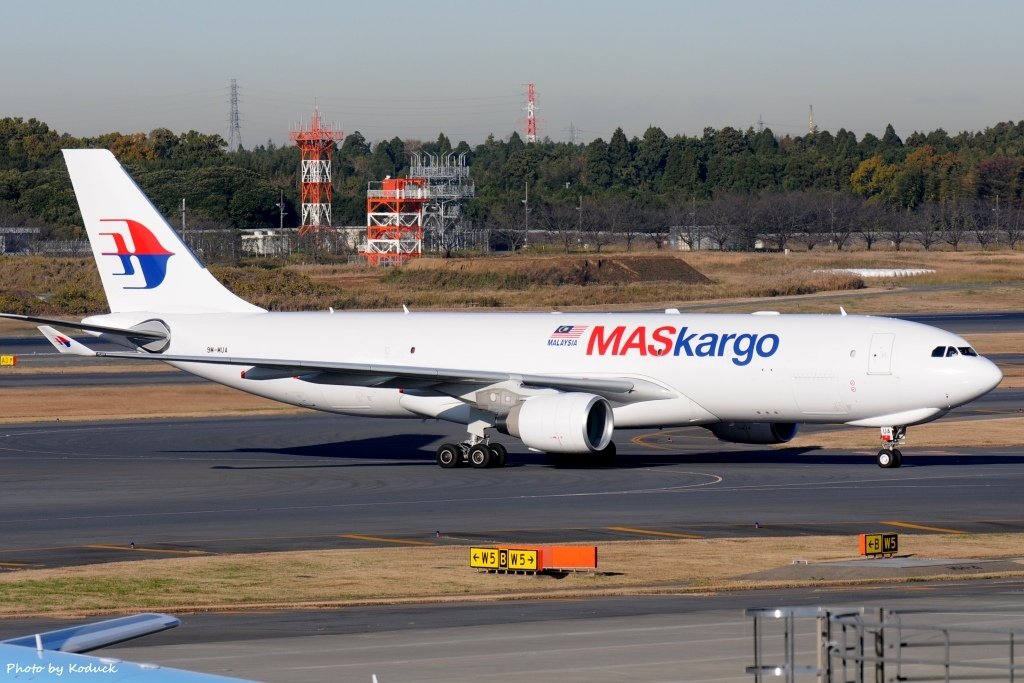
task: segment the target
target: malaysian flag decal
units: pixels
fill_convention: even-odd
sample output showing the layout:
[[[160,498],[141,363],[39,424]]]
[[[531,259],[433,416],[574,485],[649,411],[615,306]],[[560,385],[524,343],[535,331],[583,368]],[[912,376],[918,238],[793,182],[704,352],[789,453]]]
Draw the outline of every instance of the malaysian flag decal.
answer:
[[[576,346],[578,341],[588,328],[588,326],[576,325],[563,325],[556,328],[549,338],[547,342],[549,346]]]

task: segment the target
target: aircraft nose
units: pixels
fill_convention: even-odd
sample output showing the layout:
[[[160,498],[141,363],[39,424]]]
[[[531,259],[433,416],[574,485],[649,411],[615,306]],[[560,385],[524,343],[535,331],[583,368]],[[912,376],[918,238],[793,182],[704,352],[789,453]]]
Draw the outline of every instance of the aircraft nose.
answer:
[[[971,362],[962,364],[950,377],[953,381],[947,385],[946,393],[949,408],[965,404],[975,400],[996,388],[1003,378],[1002,372],[995,363],[984,357],[970,358]]]
[[[979,358],[982,362],[977,370],[975,383],[978,389],[977,397],[983,395],[994,389],[999,385],[1003,378],[1003,374],[997,365],[987,358]]]

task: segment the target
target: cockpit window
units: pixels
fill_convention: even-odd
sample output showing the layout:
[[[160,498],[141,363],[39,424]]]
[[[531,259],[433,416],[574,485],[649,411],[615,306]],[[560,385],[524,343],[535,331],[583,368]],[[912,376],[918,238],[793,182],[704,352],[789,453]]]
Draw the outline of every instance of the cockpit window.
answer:
[[[967,346],[963,347],[951,347],[940,346],[934,348],[931,353],[931,356],[935,358],[950,357],[961,355],[965,356],[978,357],[979,354],[971,347]]]

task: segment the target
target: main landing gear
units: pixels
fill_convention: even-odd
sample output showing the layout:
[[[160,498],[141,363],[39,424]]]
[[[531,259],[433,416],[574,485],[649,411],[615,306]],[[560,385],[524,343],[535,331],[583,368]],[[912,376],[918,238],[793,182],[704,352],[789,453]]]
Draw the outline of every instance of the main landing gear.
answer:
[[[880,467],[885,468],[896,468],[901,466],[902,462],[902,452],[896,447],[901,445],[905,442],[906,430],[906,426],[895,426],[890,428],[886,427],[881,428],[881,433],[882,447],[877,456],[877,462]]]
[[[477,468],[504,467],[507,459],[507,449],[500,443],[488,443],[481,441],[471,445],[465,442],[456,444],[448,443],[443,444],[436,450],[436,463],[443,468],[452,468],[467,465]]]

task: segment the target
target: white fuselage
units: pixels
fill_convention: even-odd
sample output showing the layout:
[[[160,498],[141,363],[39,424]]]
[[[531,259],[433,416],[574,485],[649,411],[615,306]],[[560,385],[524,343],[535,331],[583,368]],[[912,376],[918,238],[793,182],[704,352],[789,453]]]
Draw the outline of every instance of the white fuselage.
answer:
[[[841,423],[868,426],[908,425],[928,421],[993,389],[1002,375],[990,360],[972,355],[932,356],[936,347],[970,348],[965,340],[947,331],[896,319],[841,315],[564,313],[259,313],[177,314],[120,313],[94,317],[89,320],[127,327],[155,317],[165,322],[171,333],[167,354],[215,357],[266,358],[300,358],[310,361],[370,363],[392,366],[500,371],[523,374],[637,379],[664,389],[664,398],[612,404],[616,427],[661,427],[722,422],[776,422]],[[466,411],[451,410],[461,403],[448,394],[405,392],[398,382],[381,387],[311,381],[309,377],[243,378],[244,366],[174,363],[186,371],[232,387],[280,401],[331,412],[390,417],[426,416],[465,421]]]

